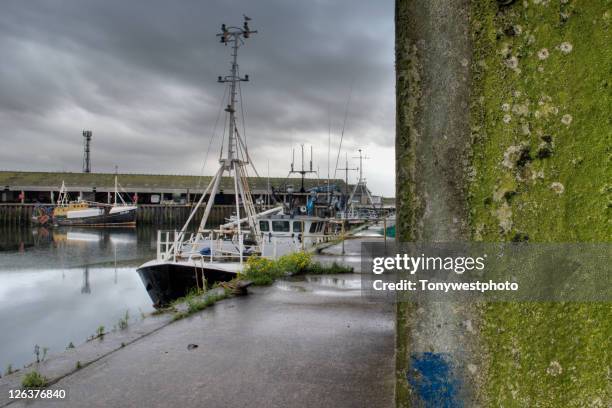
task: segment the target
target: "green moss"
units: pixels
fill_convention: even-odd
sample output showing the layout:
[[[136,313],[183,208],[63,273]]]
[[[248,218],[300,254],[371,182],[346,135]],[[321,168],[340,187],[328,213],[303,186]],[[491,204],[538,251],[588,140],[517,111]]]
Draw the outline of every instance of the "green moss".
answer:
[[[611,71],[612,50],[610,46],[609,20],[603,16],[610,11],[610,2],[571,2],[561,7],[550,2],[546,5],[529,3],[526,8],[519,2],[499,14],[495,3],[473,1],[473,21],[475,38],[473,119],[475,179],[470,192],[473,225],[483,225],[482,239],[492,241],[509,238],[515,231],[527,231],[534,241],[592,242],[609,239],[612,234],[610,199],[612,129],[610,115],[612,103]],[[505,204],[503,199],[488,206],[486,200],[506,184],[516,185],[516,193],[511,202],[512,228],[500,235],[499,220],[495,211]],[[530,148],[532,159],[523,166],[508,168],[503,164],[504,154],[510,147],[522,144]],[[518,73],[504,65],[503,50],[509,50],[509,55],[518,57]],[[538,158],[536,154],[546,137],[552,138],[550,157]],[[521,35],[509,36],[502,32],[512,26],[520,26]],[[557,48],[563,43],[571,43],[572,51],[566,54]],[[560,194],[551,189],[551,183],[561,183],[565,191]],[[548,49],[548,59],[540,60],[537,52]],[[572,119],[568,126],[562,122],[563,115],[570,115]],[[570,15],[565,23],[560,21],[560,12]],[[504,123],[504,115],[510,118],[510,123]],[[509,111],[502,110],[505,103]]]
[[[417,120],[422,92],[421,86],[421,65],[419,59],[417,44],[411,40],[414,36],[410,10],[411,2],[397,0],[396,5],[395,16],[396,38],[395,48],[396,74],[396,135],[395,147],[396,155],[396,206],[397,210],[396,229],[396,240],[401,241],[413,241],[416,236],[416,221],[418,217],[418,198],[416,190],[416,158]]]
[[[395,354],[396,380],[395,395],[396,405],[398,408],[409,407],[409,403],[410,389],[406,380],[409,358],[409,336],[410,330],[408,317],[415,312],[415,303],[399,302],[396,305],[396,356]]]
[[[473,147],[473,181],[470,187],[470,214],[475,240],[506,241],[518,236],[537,242],[607,242],[612,237],[610,171],[612,136],[610,109],[612,105],[610,84],[612,52],[610,30],[611,1],[521,2],[499,10],[496,3],[473,0],[471,4],[473,44],[473,97],[471,103]],[[506,303],[483,306],[483,339],[487,347],[489,362],[486,392],[491,406],[606,406],[612,399],[610,372],[612,365],[612,304],[593,304]],[[528,161],[512,155],[512,146],[527,146],[531,155]],[[519,61],[515,69],[509,68],[505,61],[514,56]],[[560,48],[563,43],[571,44],[571,52],[564,53]]]

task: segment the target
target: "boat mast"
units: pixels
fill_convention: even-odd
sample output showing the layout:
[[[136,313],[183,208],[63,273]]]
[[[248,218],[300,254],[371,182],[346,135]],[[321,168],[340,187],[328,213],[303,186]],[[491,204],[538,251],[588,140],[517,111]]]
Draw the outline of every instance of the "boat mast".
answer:
[[[242,146],[248,163],[248,155],[245,144],[240,139],[235,117],[236,109],[237,83],[250,80],[247,74],[242,78],[239,73],[239,68],[237,60],[239,47],[244,43],[244,39],[249,38],[251,34],[257,33],[257,31],[251,30],[248,25],[249,18],[245,16],[245,19],[242,27],[228,27],[223,23],[221,28],[222,32],[216,35],[220,38],[220,42],[226,45],[231,44],[232,50],[231,55],[232,59],[231,66],[230,75],[223,77],[218,77],[218,83],[229,83],[230,87],[230,102],[225,111],[229,113],[229,129],[227,151],[227,158],[220,158],[220,163],[228,172],[233,173],[234,179],[236,214],[237,220],[241,220],[240,211],[240,204],[241,198],[246,211],[247,216],[255,216],[255,211],[249,196],[246,198],[248,187],[247,180],[242,178],[247,176],[243,171],[242,167],[244,163],[239,156],[238,149]],[[240,235],[240,224],[238,221],[237,225],[239,237]],[[250,224],[255,224],[252,219]]]
[[[359,153],[358,157],[354,156],[352,157],[359,160],[359,179],[357,184],[355,185],[348,202],[352,202],[352,198],[353,198],[358,189],[360,189],[362,195],[365,194],[368,200],[372,206],[372,208],[375,208],[374,202],[368,189],[366,181],[363,175],[363,160],[367,160],[370,158],[362,155],[362,149],[358,149]]]
[[[345,188],[344,197],[345,201],[343,210],[345,219],[347,215],[348,214],[346,214],[350,207],[348,190],[349,186],[348,181],[348,175],[349,171],[356,171],[360,169],[356,168],[349,168],[348,161],[348,156],[346,152],[345,153],[345,168],[337,168],[337,170],[345,171]],[[352,194],[351,197],[352,199]]]
[[[235,111],[239,84],[240,82],[249,80],[248,74],[241,78],[237,60],[238,50],[245,40],[258,31],[250,29],[248,25],[250,18],[246,17],[241,27],[221,25],[221,33],[216,34],[222,44],[231,46],[231,67],[229,75],[218,77],[218,83],[229,83],[230,88],[229,97],[229,103],[225,110],[229,115],[229,129],[227,147],[224,158],[223,149],[219,159],[220,167],[189,216],[181,231],[182,236],[208,193],[209,197],[197,233],[199,238],[203,232],[223,175],[227,171],[231,176],[233,172],[236,206],[236,218],[240,221],[240,202],[244,206],[249,224],[255,239],[259,242],[260,238],[258,225],[255,220],[256,213],[247,179],[245,164],[251,164],[245,142],[241,138],[236,125]],[[237,221],[238,234],[240,238],[240,223]]]

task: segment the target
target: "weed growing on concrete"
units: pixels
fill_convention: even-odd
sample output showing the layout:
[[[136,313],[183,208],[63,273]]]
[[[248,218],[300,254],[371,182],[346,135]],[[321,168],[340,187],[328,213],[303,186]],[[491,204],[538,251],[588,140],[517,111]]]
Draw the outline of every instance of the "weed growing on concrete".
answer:
[[[36,363],[39,363],[40,361],[40,348],[38,344],[37,343],[34,347],[34,353],[36,357]]]
[[[226,297],[225,292],[224,294],[212,295],[207,296],[202,299],[193,298],[187,301],[188,311],[191,314],[197,312],[206,308],[212,305],[218,301],[223,299]]]
[[[251,280],[256,285],[268,285],[274,282],[274,280],[284,275],[284,273],[279,267],[279,262],[265,258],[253,256],[248,259],[243,275],[244,279]]]
[[[187,310],[176,312],[173,317],[173,321],[179,320],[199,311],[200,311],[229,296],[225,290],[224,293],[218,294],[210,294],[206,296],[202,297],[193,294],[189,295],[182,299],[187,305]]]
[[[305,273],[310,274],[336,274],[353,273],[353,268],[345,265],[339,264],[334,261],[332,264],[327,266],[317,262],[311,264],[306,268]]]
[[[46,386],[48,382],[48,379],[40,374],[38,371],[31,371],[24,376],[22,380],[22,386],[25,388],[42,388]]]
[[[49,349],[47,347],[43,347],[42,350],[42,356],[41,354],[41,350],[39,346],[39,345],[36,344],[34,347],[34,353],[36,357],[36,363],[39,363],[45,360],[47,353]]]
[[[118,323],[118,327],[120,330],[124,330],[127,329],[128,325],[129,315],[129,310],[126,310],[125,314],[123,318],[119,319]]]
[[[258,257],[252,257],[247,261],[247,265],[241,278],[252,281],[256,285],[268,285],[274,282],[278,278],[286,275],[309,274],[329,274],[350,273],[354,270],[350,267],[338,264],[335,262],[330,266],[323,265],[317,262],[313,262],[311,254],[303,252],[298,252],[282,256],[276,260]]]

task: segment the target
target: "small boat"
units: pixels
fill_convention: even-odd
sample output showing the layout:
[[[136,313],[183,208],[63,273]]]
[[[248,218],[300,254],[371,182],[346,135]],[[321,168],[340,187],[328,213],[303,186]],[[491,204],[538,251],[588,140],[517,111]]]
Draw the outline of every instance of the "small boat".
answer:
[[[132,227],[136,226],[136,206],[115,206],[111,207],[89,207],[84,209],[68,210],[65,216],[59,215],[53,217],[53,224],[59,226],[78,226],[101,227],[111,226]]]
[[[81,226],[100,227],[111,226],[132,227],[136,225],[136,217],[137,205],[126,203],[119,191],[120,186],[115,175],[115,185],[114,204],[112,205],[81,200],[73,201],[69,201],[67,189],[63,181],[56,206],[52,207],[39,206],[35,211],[32,221],[37,225],[72,226]]]

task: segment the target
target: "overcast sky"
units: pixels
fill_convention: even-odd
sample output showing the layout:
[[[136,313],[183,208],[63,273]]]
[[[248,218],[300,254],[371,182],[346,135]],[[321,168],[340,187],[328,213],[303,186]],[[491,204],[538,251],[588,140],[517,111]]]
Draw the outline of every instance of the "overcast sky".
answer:
[[[249,150],[261,175],[266,175],[269,162],[271,176],[286,177],[290,165],[292,147],[313,145],[315,168],[326,178],[328,165],[328,130],[331,122],[331,165],[333,174],[345,109],[350,93],[342,156],[347,152],[353,168],[359,163],[351,158],[361,146],[371,159],[363,163],[369,186],[375,194],[394,195],[394,60],[393,1],[341,0],[280,0],[166,1],[7,0],[0,2],[0,170],[80,171],[82,166],[82,129],[92,129],[92,172],[113,172],[116,164],[120,172],[166,174],[200,174],[211,139],[212,143],[204,171],[208,175],[216,168],[223,122],[213,131],[225,89],[215,81],[230,68],[230,50],[215,38],[221,23],[241,26],[243,13],[252,18],[251,27],[260,31],[240,49],[239,61],[242,74],[249,74],[251,81],[242,85]]]

